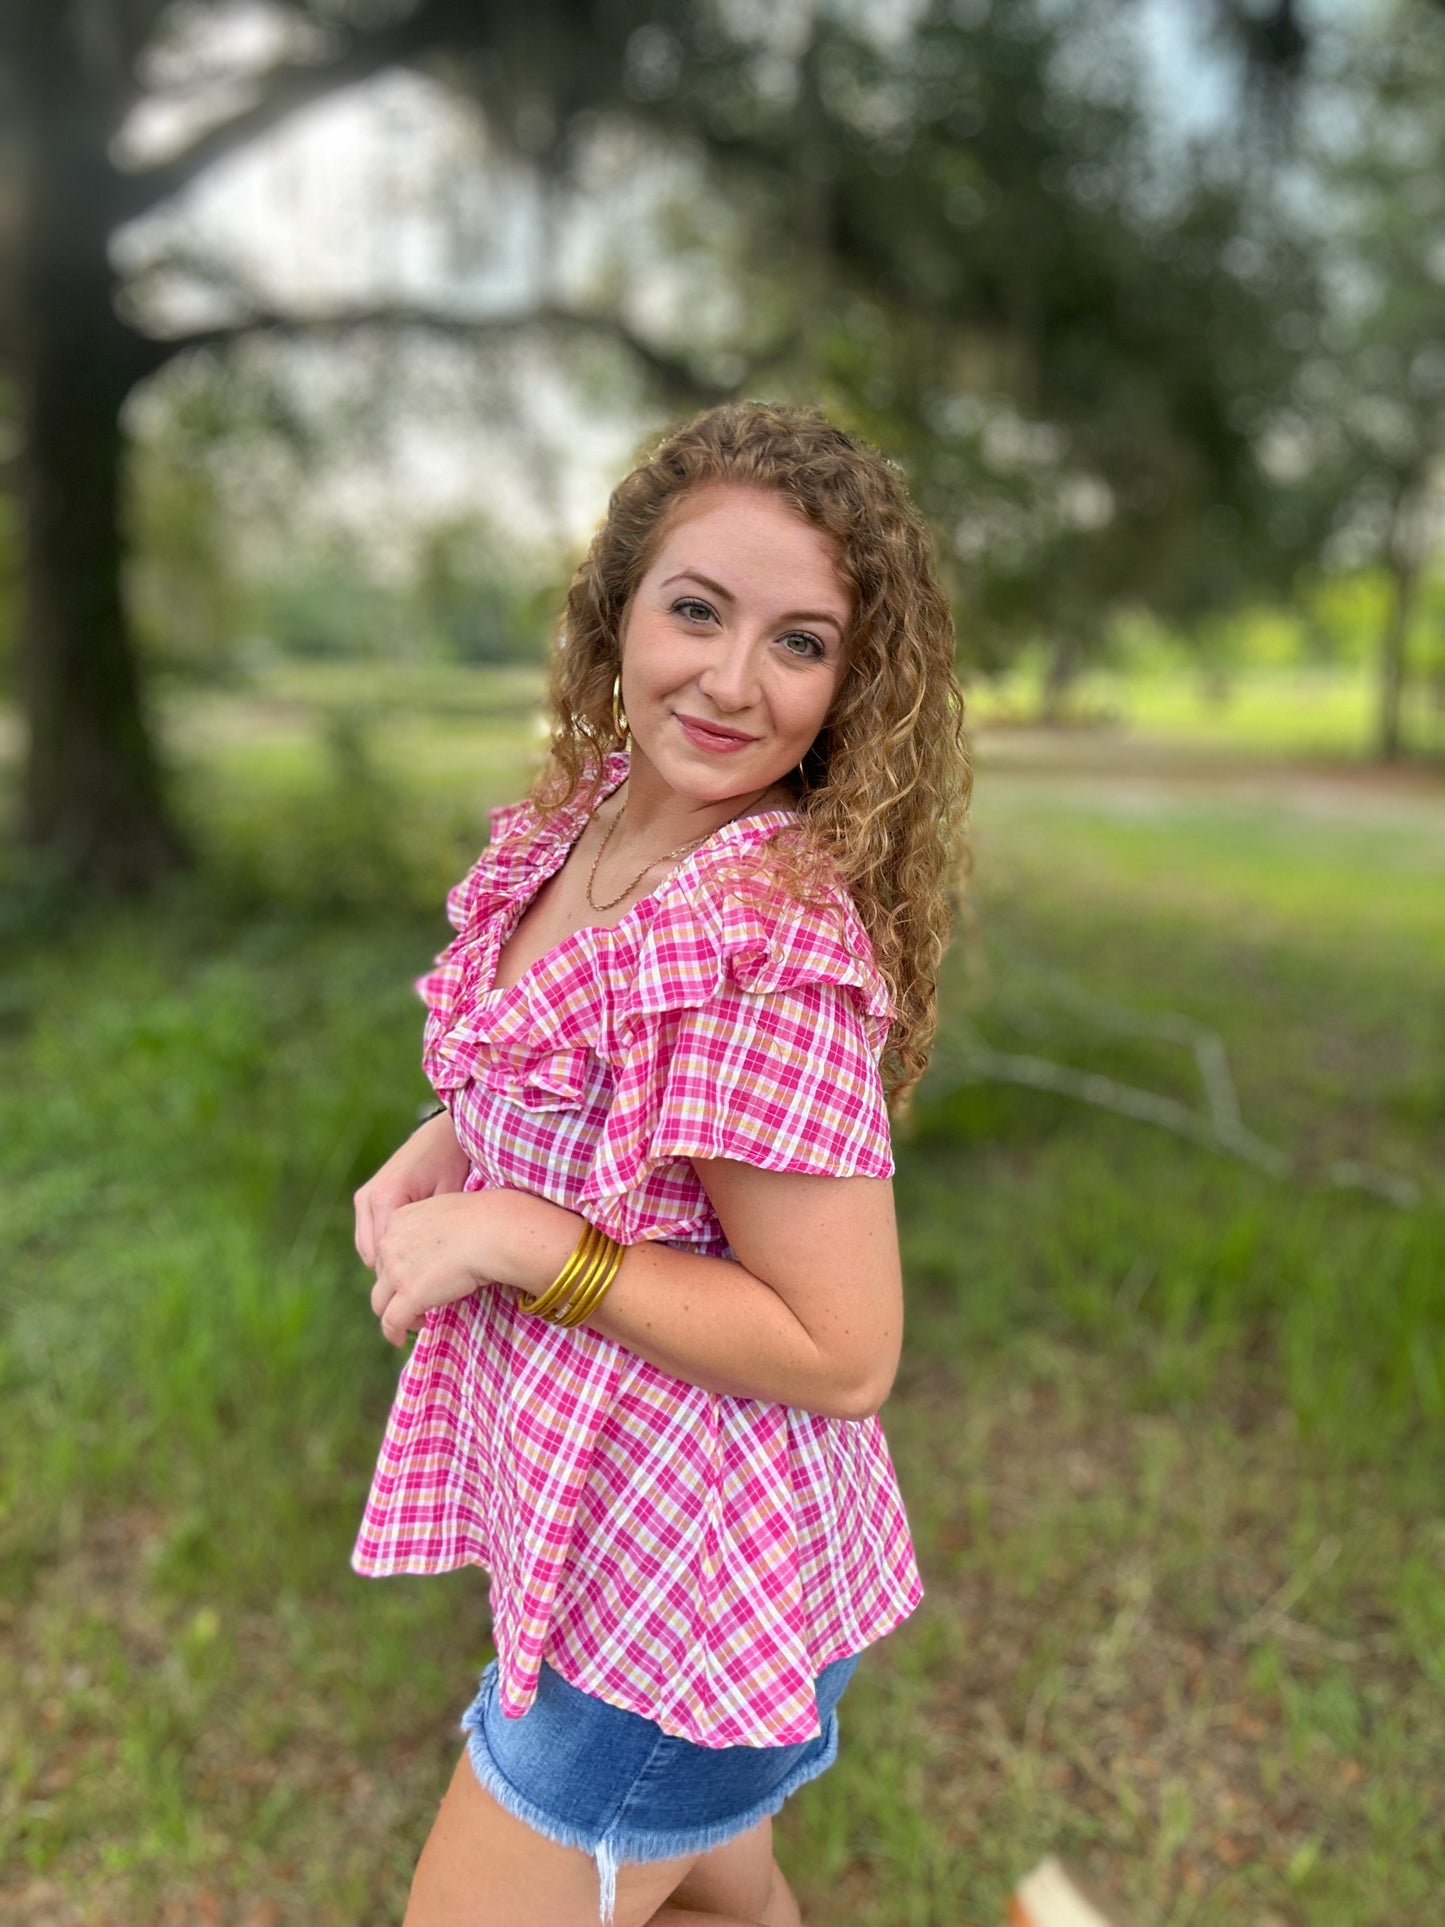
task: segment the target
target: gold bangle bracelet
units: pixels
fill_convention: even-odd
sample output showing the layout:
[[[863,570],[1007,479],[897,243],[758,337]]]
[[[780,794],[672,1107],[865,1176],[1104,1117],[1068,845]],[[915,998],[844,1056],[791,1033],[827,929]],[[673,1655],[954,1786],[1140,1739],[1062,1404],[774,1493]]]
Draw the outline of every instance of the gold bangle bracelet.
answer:
[[[523,1297],[518,1300],[520,1308],[535,1314],[543,1314],[560,1300],[568,1289],[577,1272],[578,1264],[578,1252],[575,1247],[563,1268],[549,1286],[540,1294],[534,1297]]]
[[[611,1248],[607,1254],[606,1261],[594,1284],[587,1290],[580,1288],[569,1305],[559,1317],[558,1322],[571,1327],[581,1324],[596,1308],[611,1287],[627,1247],[609,1239]]]
[[[591,1252],[587,1262],[574,1277],[570,1294],[565,1302],[554,1302],[546,1314],[554,1322],[561,1323],[579,1299],[587,1299],[597,1279],[606,1270],[612,1243],[603,1232],[595,1229]]]
[[[534,1298],[519,1301],[520,1308],[536,1315],[545,1315],[571,1290],[584,1270],[590,1274],[597,1254],[597,1239],[606,1237],[595,1226],[587,1222],[572,1252],[554,1280],[543,1292]]]
[[[572,1253],[553,1283],[537,1302],[537,1309],[543,1317],[555,1313],[559,1306],[568,1301],[579,1282],[592,1274],[600,1249],[601,1233],[589,1222],[585,1226]]]

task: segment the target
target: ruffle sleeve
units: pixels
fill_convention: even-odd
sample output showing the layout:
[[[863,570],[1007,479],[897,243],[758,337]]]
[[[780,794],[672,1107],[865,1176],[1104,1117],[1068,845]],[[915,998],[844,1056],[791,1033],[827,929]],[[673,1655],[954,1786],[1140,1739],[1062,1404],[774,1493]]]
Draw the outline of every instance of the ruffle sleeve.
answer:
[[[477,860],[447,894],[446,911],[449,924],[463,937],[527,888],[535,864],[543,854],[537,835],[535,814],[529,801],[495,807],[489,812],[490,838]]]
[[[662,901],[639,947],[630,983],[617,989],[610,1051],[614,1095],[583,1196],[614,1223],[654,1172],[681,1159],[731,1158],[768,1170],[812,1175],[888,1177],[894,1170],[879,1061],[895,1010],[852,902],[840,890],[827,910],[720,891],[701,869]],[[667,1235],[666,1225],[640,1229],[643,1238]]]
[[[535,889],[537,868],[546,860],[548,840],[537,833],[536,816],[529,801],[495,807],[489,814],[491,838],[474,864],[446,895],[446,917],[457,934],[435,958],[431,969],[412,985],[428,1011],[423,1040],[423,1069],[443,1102],[472,1074],[476,1040],[464,1021],[482,962],[482,935],[489,920],[501,913],[518,897]]]
[[[559,860],[559,845],[570,845],[585,819],[588,804],[581,794],[543,825],[530,798],[496,807],[489,812],[490,839],[473,865],[446,895],[446,914],[457,935],[436,958],[432,970],[413,982],[430,1015],[449,1021],[456,1010],[461,992],[469,990],[480,950],[475,940],[488,922],[520,899],[530,899]],[[605,796],[626,776],[628,757],[615,752],[604,759],[601,794]]]

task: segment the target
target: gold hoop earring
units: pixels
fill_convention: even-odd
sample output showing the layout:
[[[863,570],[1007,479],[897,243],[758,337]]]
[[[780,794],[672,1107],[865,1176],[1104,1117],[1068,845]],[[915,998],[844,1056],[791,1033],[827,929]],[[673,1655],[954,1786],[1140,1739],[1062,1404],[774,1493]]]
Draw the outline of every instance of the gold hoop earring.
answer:
[[[614,732],[620,744],[626,749],[631,750],[631,739],[629,726],[621,704],[621,679],[619,670],[615,676],[612,694],[612,716]]]

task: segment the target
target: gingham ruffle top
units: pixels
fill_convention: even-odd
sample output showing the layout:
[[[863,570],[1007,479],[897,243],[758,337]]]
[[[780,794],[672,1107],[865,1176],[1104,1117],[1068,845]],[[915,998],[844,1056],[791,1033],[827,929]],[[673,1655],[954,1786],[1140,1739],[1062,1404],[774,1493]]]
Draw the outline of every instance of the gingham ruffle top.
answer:
[[[712,1747],[795,1743],[820,1733],[812,1685],[824,1666],[885,1636],[923,1597],[905,1512],[879,1419],[842,1420],[775,1403],[717,1394],[671,1376],[585,1325],[570,1330],[523,1312],[508,1292],[486,1289],[429,1313],[402,1372],[352,1563],[364,1575],[486,1568],[503,1714],[519,1718],[534,1701],[542,1659],[580,1690],[655,1721],[664,1732]],[[581,1214],[622,1243],[658,1239],[705,1255],[733,1256],[690,1158],[730,1157],[778,1172],[886,1177],[894,1171],[878,1063],[893,1012],[856,909],[838,887],[838,917],[786,901],[764,910],[717,879],[717,870],[775,835],[792,813],[768,811],[727,823],[614,926],[575,930],[507,988],[491,989],[500,952],[541,884],[560,868],[587,819],[575,804],[541,829],[528,802],[492,811],[492,842],[447,899],[456,936],[416,986],[428,1006],[422,1061],[472,1164],[466,1188],[523,1188]],[[599,801],[627,776],[627,755],[608,757]]]

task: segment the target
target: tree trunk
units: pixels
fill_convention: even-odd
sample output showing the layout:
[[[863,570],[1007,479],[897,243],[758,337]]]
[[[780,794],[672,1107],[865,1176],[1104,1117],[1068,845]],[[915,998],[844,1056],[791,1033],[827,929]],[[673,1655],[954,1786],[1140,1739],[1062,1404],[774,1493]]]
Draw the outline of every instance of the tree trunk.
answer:
[[[1077,637],[1069,633],[1061,633],[1055,637],[1048,659],[1041,696],[1041,722],[1051,726],[1067,722],[1070,703],[1081,667],[1081,651]]]
[[[21,834],[46,865],[72,884],[113,896],[142,893],[185,861],[184,845],[167,813],[122,594],[120,410],[141,366],[141,345],[116,316],[107,244],[112,218],[105,128],[54,14],[43,8],[31,16],[26,101],[20,132],[22,158],[18,368],[23,440],[20,467],[24,524],[21,678],[29,724]]]
[[[121,445],[118,393],[104,368],[86,367],[75,343],[57,342],[34,358],[26,372],[24,494],[27,529],[22,645],[30,738],[24,785],[23,833],[26,841],[69,881],[115,896],[148,889],[182,861],[182,846],[165,809],[121,591],[119,496]]]
[[[1400,761],[1403,751],[1402,709],[1405,680],[1407,638],[1418,574],[1417,564],[1394,543],[1387,560],[1394,594],[1380,640],[1379,663],[1378,755],[1388,764]]]

